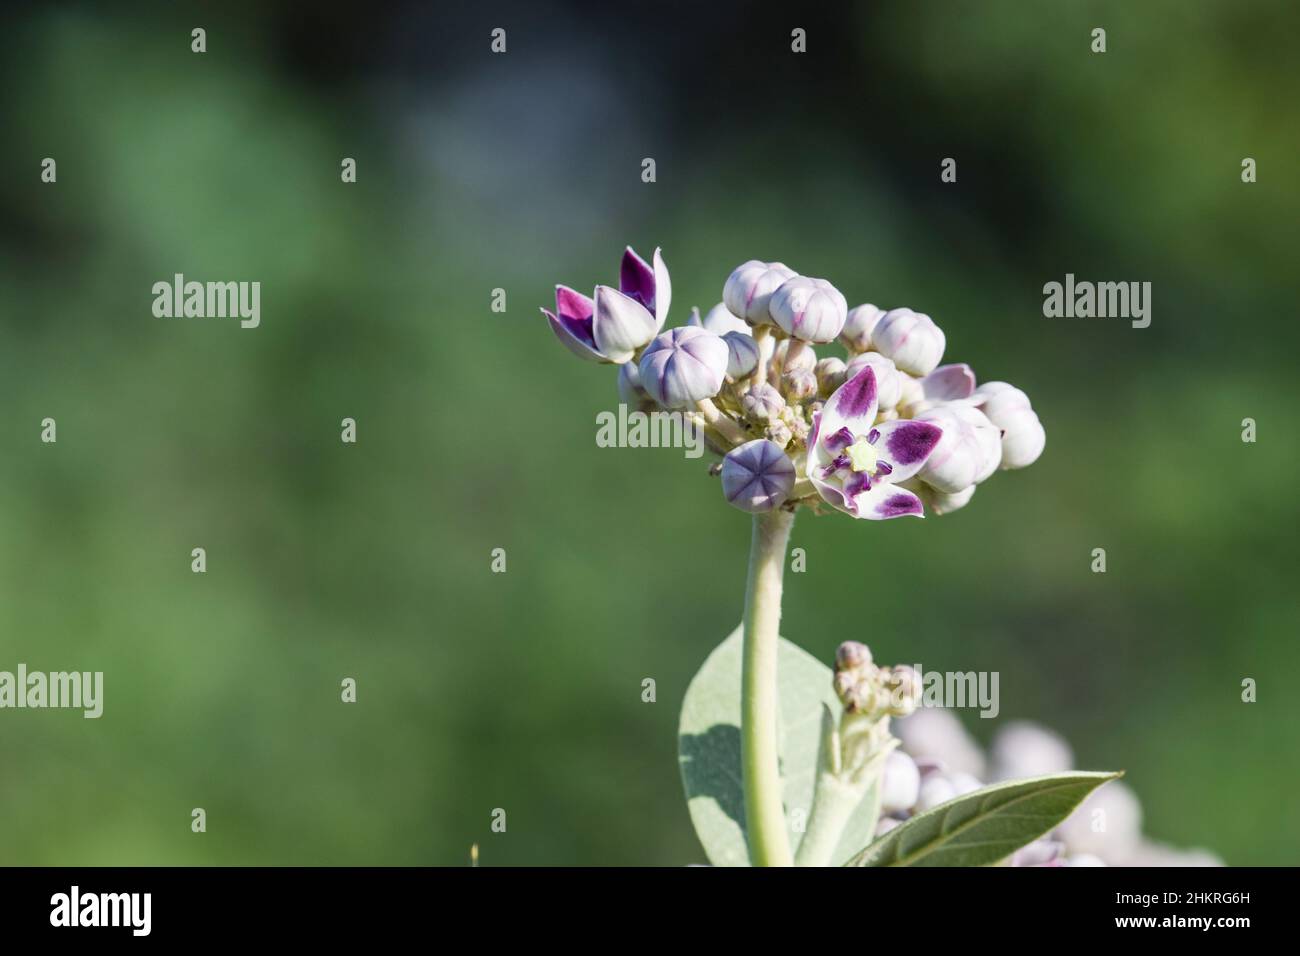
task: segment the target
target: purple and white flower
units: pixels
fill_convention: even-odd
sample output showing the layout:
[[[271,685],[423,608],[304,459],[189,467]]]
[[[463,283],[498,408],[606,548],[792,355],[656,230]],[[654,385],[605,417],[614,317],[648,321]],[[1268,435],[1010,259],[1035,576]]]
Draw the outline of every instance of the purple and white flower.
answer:
[[[914,421],[932,422],[942,429],[943,437],[920,471],[919,478],[944,494],[955,494],[983,481],[996,470],[1001,461],[1001,433],[979,410],[964,404],[949,403],[938,405],[919,414]]]
[[[683,326],[657,336],[642,354],[639,365],[641,385],[654,400],[667,409],[689,408],[716,395],[723,385],[730,355],[727,343],[720,337],[699,327]]]
[[[542,308],[556,337],[575,354],[591,361],[620,364],[628,361],[661,330],[666,319],[671,298],[671,282],[660,252],[656,248],[652,265],[648,264],[629,247],[625,251],[620,272],[620,287],[596,286],[594,300],[564,285],[557,285],[555,313]]]
[[[795,469],[790,459],[778,445],[765,439],[758,439],[743,444],[729,452],[723,460],[721,474],[723,491],[727,501],[741,510],[752,513],[766,512],[778,507],[788,498],[795,481]]]
[[[826,343],[834,341],[846,324],[847,304],[844,296],[829,282],[823,279],[796,276],[787,280],[772,294],[769,304],[769,312],[774,323],[793,338],[812,343]]]
[[[776,262],[769,263],[758,260],[750,260],[734,269],[724,284],[723,297],[724,303],[733,315],[744,320],[752,326],[771,325],[773,321],[769,311],[769,304],[772,294],[788,279],[797,274],[782,263]]]
[[[868,366],[835,391],[816,417],[808,442],[807,475],[820,495],[830,505],[855,517],[879,520],[925,513],[919,496],[897,484],[917,474],[944,435],[940,426],[928,422],[897,420],[875,424],[878,409],[877,388],[874,370]]]

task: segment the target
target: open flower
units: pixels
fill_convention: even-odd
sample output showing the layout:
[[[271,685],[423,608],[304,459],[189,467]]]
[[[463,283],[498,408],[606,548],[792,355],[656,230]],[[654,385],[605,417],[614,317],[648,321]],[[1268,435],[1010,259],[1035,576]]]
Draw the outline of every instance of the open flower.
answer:
[[[554,313],[543,308],[554,334],[574,354],[591,361],[620,364],[629,361],[638,350],[651,341],[664,325],[671,298],[671,283],[659,249],[654,252],[653,265],[648,264],[629,247],[625,251],[620,272],[620,287],[596,286],[594,300],[564,285],[556,286],[556,308]]]
[[[833,393],[816,418],[808,442],[807,475],[825,502],[855,517],[878,520],[925,513],[918,495],[896,484],[917,474],[943,435],[941,428],[929,422],[897,420],[875,424],[878,407],[875,371],[869,365]]]

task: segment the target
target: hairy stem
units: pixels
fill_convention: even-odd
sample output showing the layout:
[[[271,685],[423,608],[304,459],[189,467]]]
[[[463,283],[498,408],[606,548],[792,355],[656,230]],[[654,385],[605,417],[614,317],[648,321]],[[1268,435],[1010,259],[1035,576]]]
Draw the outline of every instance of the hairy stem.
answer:
[[[779,771],[777,673],[780,610],[785,553],[795,514],[780,509],[754,516],[744,618],[741,708],[742,762],[747,838],[752,866],[790,866],[793,862],[786,828]]]
[[[831,773],[820,773],[817,781],[812,810],[809,816],[806,830],[798,850],[796,865],[803,867],[828,866],[847,824],[857,808],[862,804],[867,788],[843,781]]]

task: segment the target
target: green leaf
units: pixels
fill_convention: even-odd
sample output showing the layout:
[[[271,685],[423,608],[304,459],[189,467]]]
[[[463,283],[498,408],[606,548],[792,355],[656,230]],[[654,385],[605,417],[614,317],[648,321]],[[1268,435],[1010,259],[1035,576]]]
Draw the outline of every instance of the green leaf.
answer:
[[[885,834],[848,862],[847,866],[982,866],[997,863],[1021,847],[1046,834],[1066,819],[1094,788],[1122,774],[1095,772],[1071,772],[1000,783],[956,798],[916,816]]]
[[[739,627],[715,649],[692,680],[684,698],[679,725],[679,762],[692,823],[711,863],[717,866],[744,866],[749,864],[745,835],[744,801],[741,771],[740,706],[742,631]],[[796,850],[812,803],[823,706],[829,706],[837,722],[842,710],[832,688],[832,670],[800,648],[782,638],[778,656],[778,681],[781,770],[787,825],[799,824],[799,832],[791,832],[791,847]],[[871,837],[867,798],[846,829],[832,861],[839,866]]]

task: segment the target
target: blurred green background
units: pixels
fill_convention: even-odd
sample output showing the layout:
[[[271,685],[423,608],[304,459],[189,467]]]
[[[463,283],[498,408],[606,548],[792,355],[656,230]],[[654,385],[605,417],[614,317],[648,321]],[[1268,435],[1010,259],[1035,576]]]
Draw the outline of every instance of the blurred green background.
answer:
[[[981,741],[1005,720],[1028,717],[1065,733],[1086,768],[1127,770],[1153,838],[1212,849],[1233,865],[1294,863],[1299,846],[1296,585],[1297,234],[1296,10],[1290,3],[874,3],[798,14],[751,6],[669,4],[619,13],[593,3],[542,10],[527,5],[53,4],[7,11],[0,27],[0,395],[0,668],[104,670],[105,714],[98,722],[67,711],[0,711],[0,864],[462,864],[477,841],[485,864],[679,864],[703,860],[684,807],[675,756],[676,711],[692,673],[739,619],[749,532],[704,468],[673,450],[597,449],[595,413],[616,406],[613,371],[572,359],[538,315],[557,281],[583,288],[614,280],[623,244],[663,248],[674,282],[672,325],[719,300],[727,272],[755,256],[831,279],[851,301],[925,310],[947,331],[949,358],[1026,389],[1048,430],[1047,452],[1032,469],[995,476],[965,510],[936,520],[872,523],[802,515],[793,533],[809,569],[788,576],[784,634],[826,660],[846,632],[870,642],[879,659],[1002,673],[999,721],[967,720]],[[193,279],[262,282],[262,324],[153,318],[151,285],[180,272]],[[1153,282],[1153,324],[1042,317],[1042,285],[1069,272],[1083,279]],[[488,52],[494,26],[507,28],[508,54]],[[940,159],[958,159],[958,183],[940,183]],[[1089,52],[1092,27],[1108,29],[1108,53]],[[190,833],[190,808],[206,808],[208,833]],[[190,550],[207,548],[208,573],[190,573]],[[808,53],[790,53],[792,27],[808,30]],[[508,573],[489,573],[492,548],[507,549]],[[357,445],[339,442],[342,418],[357,419]],[[358,704],[339,703],[345,676],[358,680]],[[1240,703],[1242,678],[1259,681],[1258,703]],[[340,183],[342,157],[357,159],[358,183]],[[57,159],[58,184],[40,183],[42,158]],[[1088,571],[1094,547],[1107,548],[1108,573]],[[57,419],[58,444],[39,442],[44,417]],[[1258,443],[1240,441],[1242,418],[1258,420]],[[657,183],[640,182],[641,158],[656,158]],[[1240,182],[1245,156],[1258,160],[1258,183]],[[207,54],[189,51],[195,26],[207,29]],[[507,833],[489,831],[494,807],[508,811]],[[640,701],[644,677],[657,680],[657,703]],[[496,287],[507,290],[507,312],[488,309]]]

